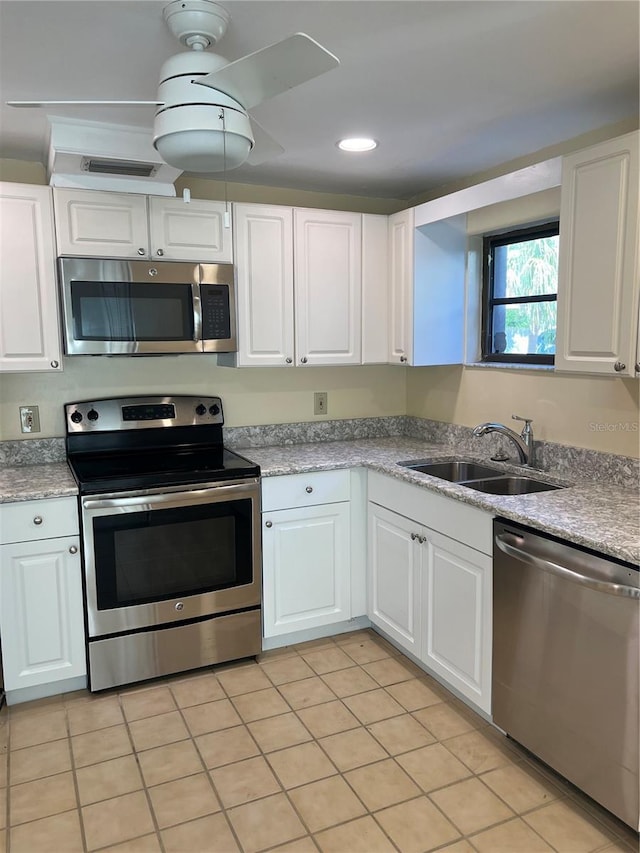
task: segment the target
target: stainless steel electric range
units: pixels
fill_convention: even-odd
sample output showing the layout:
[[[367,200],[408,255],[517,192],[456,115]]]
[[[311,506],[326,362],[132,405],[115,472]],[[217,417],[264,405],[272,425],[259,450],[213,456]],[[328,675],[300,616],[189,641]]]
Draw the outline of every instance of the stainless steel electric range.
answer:
[[[260,469],[253,462],[223,447],[223,406],[219,397],[167,396],[95,400],[65,404],[68,462],[78,485],[83,557],[89,687],[92,691],[258,654],[261,649]]]

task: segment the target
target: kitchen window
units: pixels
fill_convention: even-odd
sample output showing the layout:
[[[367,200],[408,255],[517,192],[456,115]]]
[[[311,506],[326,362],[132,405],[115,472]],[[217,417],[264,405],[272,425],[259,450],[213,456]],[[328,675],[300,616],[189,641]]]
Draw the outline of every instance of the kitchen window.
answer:
[[[556,334],[559,227],[558,221],[483,237],[483,303],[482,326],[482,362],[549,365],[554,363]]]

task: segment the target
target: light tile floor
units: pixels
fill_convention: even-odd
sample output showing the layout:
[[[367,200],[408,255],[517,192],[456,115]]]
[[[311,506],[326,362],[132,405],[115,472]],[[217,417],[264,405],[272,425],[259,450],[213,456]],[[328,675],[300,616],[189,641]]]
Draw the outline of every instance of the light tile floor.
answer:
[[[247,661],[95,695],[82,692],[4,709],[0,715],[3,760],[0,766],[0,849],[15,853],[103,851],[126,853],[254,853],[265,850],[335,853],[424,853],[435,850],[451,853],[588,853],[638,850],[638,836],[511,743],[373,632],[364,631],[266,653],[257,661]]]

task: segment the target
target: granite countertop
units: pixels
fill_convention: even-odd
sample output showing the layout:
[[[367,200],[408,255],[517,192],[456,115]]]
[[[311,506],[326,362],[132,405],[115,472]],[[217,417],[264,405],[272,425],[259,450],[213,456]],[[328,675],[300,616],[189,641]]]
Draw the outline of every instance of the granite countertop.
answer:
[[[0,503],[13,502],[78,495],[78,488],[66,462],[0,467]]]
[[[264,477],[362,466],[450,497],[502,517],[522,523],[611,556],[634,563],[640,563],[640,495],[637,490],[592,483],[573,484],[548,472],[534,471],[507,464],[488,463],[509,472],[524,473],[566,486],[562,489],[519,496],[501,496],[486,494],[399,466],[397,462],[415,459],[461,457],[487,463],[487,459],[472,453],[457,453],[451,446],[403,437],[395,437],[259,447],[233,448],[260,465]],[[0,468],[0,503],[73,495],[78,494],[76,485],[66,462]]]
[[[567,479],[554,476],[552,472],[534,471],[517,466],[492,462],[475,454],[457,453],[452,446],[400,437],[265,447],[237,448],[239,452],[259,464],[264,477],[362,466],[458,500],[500,516],[532,527],[602,553],[634,563],[640,563],[640,495],[637,490],[595,483],[571,484]],[[460,456],[500,467],[509,472],[531,475],[567,487],[562,489],[519,496],[502,496],[486,494],[399,466],[397,462],[425,458],[450,458]]]

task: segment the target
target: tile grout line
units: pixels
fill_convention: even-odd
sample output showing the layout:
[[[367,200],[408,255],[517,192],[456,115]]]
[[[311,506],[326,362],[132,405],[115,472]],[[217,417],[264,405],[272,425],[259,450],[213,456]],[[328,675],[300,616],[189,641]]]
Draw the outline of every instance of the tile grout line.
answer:
[[[84,817],[82,811],[80,795],[75,758],[72,747],[72,740],[68,710],[63,701],[65,720],[65,725],[67,733],[67,745],[70,755],[71,767],[75,793],[77,806],[77,810],[83,848],[83,850],[87,853],[88,847],[84,822]]]

